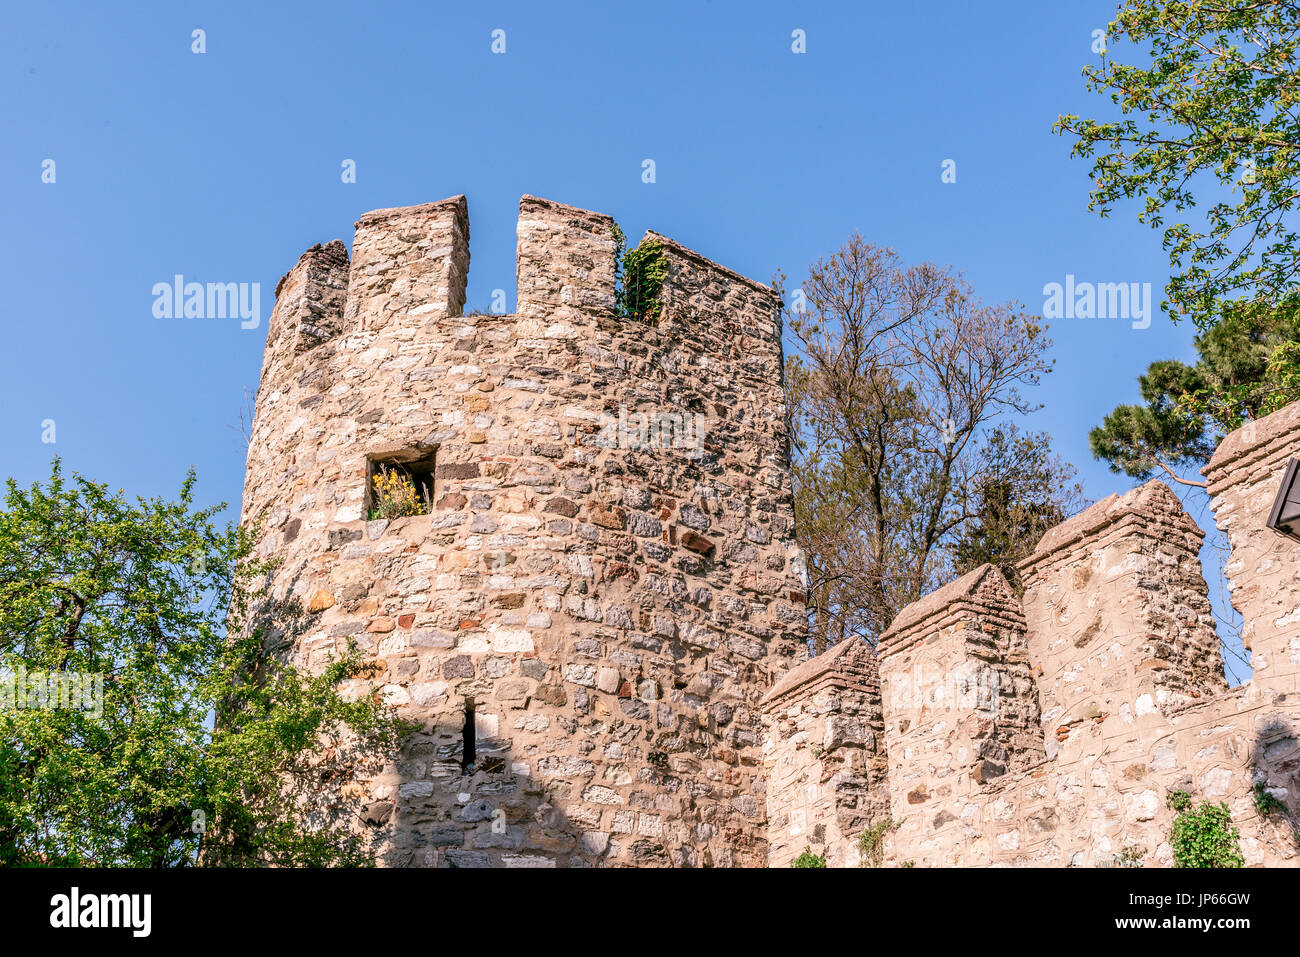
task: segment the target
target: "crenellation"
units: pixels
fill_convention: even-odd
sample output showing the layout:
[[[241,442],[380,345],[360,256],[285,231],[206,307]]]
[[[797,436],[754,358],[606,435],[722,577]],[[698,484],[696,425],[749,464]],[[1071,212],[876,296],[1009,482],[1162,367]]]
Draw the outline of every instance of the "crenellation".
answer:
[[[281,360],[296,358],[340,333],[346,296],[349,261],[346,248],[340,240],[335,239],[325,245],[317,244],[303,254],[296,267],[282,278],[276,289],[276,305],[268,332],[268,339],[285,338],[288,347],[282,354],[278,348],[267,353]]]
[[[374,210],[356,220],[352,266],[349,278],[349,295],[345,317],[345,331],[352,334],[373,333],[396,321],[414,330],[434,320],[459,316],[464,305],[469,263],[469,230],[466,198],[460,195],[436,202],[411,207]]]
[[[917,863],[951,864],[930,834],[966,830],[970,824],[951,809],[965,803],[982,785],[1043,760],[1037,697],[1026,651],[1025,621],[1010,585],[996,568],[985,564],[905,610],[881,637],[878,646],[891,805],[898,828],[892,841],[896,845],[916,844]]]
[[[865,707],[880,707],[886,772],[857,779],[893,816],[884,863],[945,866],[1172,866],[1170,792],[1185,791],[1195,800],[1227,804],[1248,866],[1300,866],[1295,820],[1300,819],[1300,701],[1294,693],[1300,631],[1288,617],[1300,604],[1300,553],[1291,540],[1264,525],[1288,459],[1300,456],[1300,406],[1290,407],[1228,437],[1206,471],[1215,514],[1233,549],[1228,566],[1234,604],[1244,616],[1256,674],[1245,686],[1228,689],[1198,554],[1203,535],[1169,488],[1159,481],[1105,499],[1047,533],[1021,569],[1026,592],[1016,601],[999,577],[981,568],[904,609],[879,640],[880,697]],[[772,865],[788,861],[791,825],[802,778],[773,773],[768,792]],[[792,714],[817,705],[816,689],[791,688],[791,677],[826,669],[813,658],[780,682],[782,707]],[[823,829],[830,839],[816,848],[833,864],[853,863],[854,833]],[[794,752],[789,721],[769,729],[770,763]],[[1257,804],[1257,788],[1280,800],[1282,810],[1264,814]]]
[[[581,318],[612,318],[615,310],[617,248],[613,217],[525,195],[520,203],[517,231],[517,314],[522,320],[546,319],[538,331],[549,328],[549,334],[575,335],[577,331],[566,328],[568,322]]]
[[[668,269],[652,322],[631,321],[615,312],[615,232],[610,217],[526,196],[520,203],[517,314],[463,314],[470,228],[463,196],[423,206],[376,211],[359,218],[351,258],[339,240],[308,250],[277,288],[250,443],[242,516],[259,529],[259,555],[281,559],[269,578],[273,598],[299,604],[305,620],[291,631],[272,619],[271,644],[316,670],[353,644],[366,661],[349,694],[372,687],[417,727],[398,752],[340,774],[339,787],[363,799],[357,828],[385,864],[411,866],[785,866],[807,847],[837,865],[867,864],[857,839],[873,828],[885,864],[1109,866],[1141,849],[1145,865],[1172,863],[1166,795],[1175,788],[1229,804],[1248,864],[1300,864],[1289,821],[1300,813],[1300,544],[1264,525],[1288,458],[1300,456],[1300,414],[1294,406],[1227,437],[1206,472],[1216,518],[1233,547],[1227,571],[1256,674],[1244,687],[1228,689],[1198,554],[1203,533],[1159,481],[1102,501],[1048,533],[1022,566],[1023,598],[986,565],[903,610],[874,647],[854,640],[807,659],[805,574],[795,536],[777,294],[654,232]],[[371,518],[370,472],[392,462],[429,470],[427,511],[393,520]],[[1279,798],[1286,815],[1261,815],[1254,803],[1256,785]]]
[[[659,296],[661,307],[658,325],[667,332],[679,327],[690,338],[697,339],[717,362],[700,370],[701,380],[723,373],[762,391],[782,384],[781,302],[773,288],[742,276],[653,231],[646,232],[641,244],[656,243],[662,249],[668,272]]]
[[[767,784],[769,866],[786,866],[806,848],[827,856],[831,866],[854,866],[861,859],[855,838],[863,829],[888,819],[889,809],[883,786],[886,773],[878,675],[874,654],[865,642],[850,639],[792,669],[765,695],[762,705],[765,725],[763,763]]]
[[[340,331],[345,304],[349,266],[346,247],[338,240],[310,247],[276,286],[277,299],[269,321],[261,378],[250,430],[249,462],[257,461],[259,482],[245,489],[245,520],[259,520],[278,513],[296,485],[299,463],[297,457],[289,454],[285,469],[268,468],[271,459],[284,460],[286,450],[302,430],[315,430],[311,410],[320,403],[329,383],[324,368]]]
[[[1228,538],[1233,552],[1225,567],[1233,605],[1244,618],[1243,642],[1250,651],[1255,687],[1270,694],[1294,694],[1300,691],[1300,546],[1300,542],[1265,526],[1289,459],[1300,458],[1300,404],[1294,404],[1247,425],[1225,438],[1204,471],[1211,494],[1215,519]]]
[[[1023,604],[1031,626],[1030,651],[1037,667],[1047,751],[1053,755],[1058,746],[1087,749],[1107,733],[1106,722],[1127,726],[1190,701],[1226,690],[1218,639],[1198,556],[1203,535],[1165,483],[1154,481],[1120,496],[1110,496],[1046,534],[1033,554],[1019,566],[1026,583]]]

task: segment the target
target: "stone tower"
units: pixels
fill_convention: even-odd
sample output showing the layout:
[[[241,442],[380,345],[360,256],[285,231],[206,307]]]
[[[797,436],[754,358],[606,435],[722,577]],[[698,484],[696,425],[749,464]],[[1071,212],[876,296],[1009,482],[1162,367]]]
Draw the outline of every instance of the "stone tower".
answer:
[[[464,196],[366,214],[357,223],[351,259],[340,240],[309,249],[276,288],[248,457],[242,519],[261,523],[260,554],[282,560],[271,581],[275,597],[302,601],[308,620],[293,644],[294,659],[314,670],[355,641],[388,701],[420,726],[377,774],[352,783],[382,863],[401,866],[764,865],[767,855],[759,698],[802,652],[806,597],[794,543],[778,298],[773,291],[650,232],[665,277],[652,321],[634,322],[616,314],[616,225],[604,215],[524,196],[518,224],[516,315],[464,315],[469,227]],[[374,521],[371,476],[384,468],[407,474],[428,496],[427,514]]]

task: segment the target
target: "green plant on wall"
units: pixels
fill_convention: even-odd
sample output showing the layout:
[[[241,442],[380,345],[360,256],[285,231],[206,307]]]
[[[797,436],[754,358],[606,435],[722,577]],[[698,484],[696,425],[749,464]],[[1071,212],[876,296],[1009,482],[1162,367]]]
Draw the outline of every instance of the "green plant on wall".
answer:
[[[1115,866],[1123,868],[1138,868],[1143,866],[1142,860],[1145,856],[1146,852],[1145,848],[1138,846],[1126,846],[1119,854],[1115,856]]]
[[[879,867],[883,861],[885,836],[897,826],[892,819],[886,818],[872,824],[860,833],[857,844],[860,855],[860,865],[866,867]]]
[[[792,862],[791,867],[798,868],[826,868],[827,864],[824,856],[817,855],[812,852],[810,847],[806,846],[799,856]]]
[[[626,237],[616,222],[613,233],[616,245],[615,274],[615,309],[619,317],[649,324],[657,323],[662,305],[660,295],[667,276],[668,266],[662,242],[658,240],[646,240],[633,249],[626,249]]]
[[[1244,866],[1244,858],[1240,846],[1240,833],[1232,823],[1230,811],[1225,803],[1203,802],[1194,808],[1190,795],[1183,791],[1170,792],[1168,799],[1169,806],[1178,812],[1171,829],[1170,838],[1176,867],[1197,868],[1236,868]]]
[[[1271,793],[1263,783],[1255,783],[1253,798],[1256,810],[1262,817],[1286,810],[1284,804]]]

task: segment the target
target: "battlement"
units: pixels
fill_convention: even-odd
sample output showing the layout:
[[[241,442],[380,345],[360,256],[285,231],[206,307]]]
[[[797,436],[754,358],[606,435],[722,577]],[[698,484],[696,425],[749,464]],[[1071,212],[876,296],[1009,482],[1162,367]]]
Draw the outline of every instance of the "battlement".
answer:
[[[1029,649],[1037,668],[1047,754],[1055,754],[1058,746],[1087,750],[1120,728],[1157,722],[1156,712],[1166,715],[1181,705],[1226,691],[1218,637],[1198,556],[1203,534],[1166,484],[1154,480],[1121,496],[1110,496],[1046,534],[1033,554],[1019,566],[1027,586],[1022,600],[1029,630]]]
[[[277,302],[271,318],[267,355],[294,360],[335,336],[374,335],[396,321],[409,330],[460,315],[465,303],[470,257],[468,208],[464,195],[416,206],[373,210],[356,220],[351,263],[340,239],[312,247],[277,285]],[[516,256],[517,309],[509,318],[526,321],[546,317],[552,334],[570,335],[615,317],[617,254],[613,217],[527,195],[520,200]],[[669,268],[660,297],[662,323],[689,321],[708,325],[702,341],[723,357],[743,356],[757,376],[771,376],[771,359],[780,355],[780,301],[772,289],[709,260],[665,236],[648,230],[643,240],[660,244]],[[282,361],[264,369],[268,373],[289,374]]]
[[[1228,690],[1198,553],[1204,534],[1161,482],[1107,498],[1049,532],[1020,568],[1026,589],[1018,598],[998,570],[985,565],[903,610],[874,648],[856,641],[805,662],[805,599],[795,543],[777,295],[653,231],[664,276],[652,322],[617,315],[614,222],[608,216],[525,196],[519,207],[516,314],[464,314],[470,231],[464,196],[435,203],[368,213],[357,221],[351,258],[340,240],[310,248],[277,286],[248,456],[242,518],[260,529],[259,554],[280,559],[269,576],[273,598],[302,605],[306,623],[291,635],[293,660],[315,670],[352,644],[368,658],[353,694],[378,681],[385,699],[419,727],[377,770],[345,769],[337,785],[366,800],[359,831],[387,864],[428,866],[783,865],[809,845],[838,865],[859,863],[858,836],[891,820],[885,861],[933,864],[1111,864],[1122,851],[1143,848],[1148,865],[1170,863],[1168,790],[1229,803],[1249,863],[1300,863],[1290,828],[1254,809],[1255,785],[1268,788],[1294,817],[1300,807],[1300,542],[1266,526],[1288,459],[1300,456],[1300,406],[1292,406],[1227,437],[1206,470],[1216,520],[1233,548],[1227,569],[1255,672],[1246,686]],[[374,508],[371,476],[388,465],[407,467],[424,494],[418,513],[388,518]]]
[[[890,809],[889,860],[934,865],[1112,865],[1122,852],[1143,854],[1145,866],[1170,864],[1168,791],[1185,789],[1196,799],[1228,802],[1249,863],[1300,865],[1300,852],[1289,822],[1300,807],[1300,543],[1265,526],[1288,459],[1300,456],[1300,403],[1228,436],[1206,470],[1215,514],[1232,547],[1228,568],[1234,605],[1243,615],[1255,673],[1244,687],[1228,689],[1215,624],[1198,556],[1204,535],[1168,486],[1158,481],[1106,498],[1048,532],[1019,568],[1026,586],[1019,600],[996,569],[984,565],[901,611],[875,647],[880,697],[855,704],[858,713],[881,715],[885,771],[840,784],[867,788],[854,798],[861,806]],[[809,755],[804,741],[780,729],[781,718],[846,689],[833,652],[805,663],[779,683],[779,708],[769,708],[766,759],[774,775],[768,796],[773,864],[783,863],[789,846],[809,844],[836,863],[852,862],[855,836],[830,809],[813,806],[779,769],[799,766],[803,780],[839,775],[842,744]],[[1287,814],[1262,815],[1253,802],[1256,785],[1283,801]],[[790,820],[801,809],[799,839],[776,831]],[[817,685],[807,675],[828,676]]]
[[[826,848],[831,866],[854,866],[860,861],[855,837],[866,827],[889,816],[879,680],[874,653],[864,641],[846,641],[790,670],[762,699],[766,731],[763,753],[768,799],[769,866],[786,866],[811,843]]]
[[[467,204],[460,196],[430,204],[370,212],[358,219],[350,263],[340,241],[311,249],[283,280],[271,322],[249,451],[242,515],[261,527],[260,554],[281,558],[271,580],[274,597],[302,604],[309,620],[293,645],[295,660],[315,670],[352,642],[367,656],[367,675],[401,714],[421,725],[377,774],[345,783],[367,800],[365,833],[385,863],[422,866],[757,865],[767,860],[758,699],[803,645],[804,599],[795,554],[777,299],[772,291],[661,237],[665,275],[656,322],[635,321],[615,314],[615,225],[609,216],[526,196],[520,201],[517,260],[518,307],[514,315],[463,314],[470,255]],[[375,508],[371,476],[388,466],[408,468],[425,496],[417,514],[385,518]]]
[[[468,211],[464,195],[432,203],[403,208],[379,209],[366,214],[356,221],[348,302],[344,318],[344,332],[353,334],[378,331],[394,321],[413,325],[459,315],[464,305],[470,255]]]
[[[780,301],[770,287],[746,278],[655,232],[645,237],[660,244],[667,266],[656,327],[615,319],[615,223],[610,216],[529,196],[521,198],[517,234],[517,312],[462,316],[470,259],[468,210],[464,195],[431,203],[372,211],[358,218],[350,262],[341,240],[312,247],[279,283],[269,329],[254,427],[319,428],[318,415],[272,415],[270,407],[305,389],[311,394],[298,398],[300,410],[313,409],[329,395],[425,388],[443,370],[410,368],[419,355],[449,343],[476,361],[453,362],[445,372],[478,369],[481,356],[509,340],[541,357],[558,347],[573,354],[599,349],[628,334],[661,343],[668,376],[680,378],[670,406],[712,420],[743,416],[737,425],[759,442],[765,484],[780,483],[784,441],[781,351]],[[434,447],[441,440],[433,420],[411,415],[401,422],[385,421],[386,449]],[[633,354],[620,372],[651,381],[665,376],[665,370]],[[639,415],[652,388],[628,392],[627,413]],[[245,517],[264,516],[267,505],[256,496],[245,502]],[[287,449],[276,435],[254,435],[252,445]],[[584,412],[593,421],[620,404],[604,402]],[[360,412],[366,418],[382,413],[376,406]],[[603,361],[597,361],[596,374],[607,375]]]
[[[617,246],[612,216],[562,205],[530,196],[521,199],[517,235],[517,313],[523,317],[549,316],[567,320],[576,317],[610,317],[614,315],[615,303]]]

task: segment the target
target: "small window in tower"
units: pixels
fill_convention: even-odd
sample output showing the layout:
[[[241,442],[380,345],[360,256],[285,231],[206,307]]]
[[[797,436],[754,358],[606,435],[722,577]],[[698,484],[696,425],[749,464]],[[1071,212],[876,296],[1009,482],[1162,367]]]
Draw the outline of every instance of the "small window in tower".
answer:
[[[465,704],[465,715],[462,736],[462,766],[466,773],[472,774],[475,770],[476,752],[475,705],[472,698],[467,698]]]
[[[368,462],[366,512],[367,520],[390,519],[432,513],[435,496],[435,454],[427,448],[403,453],[371,457]]]

